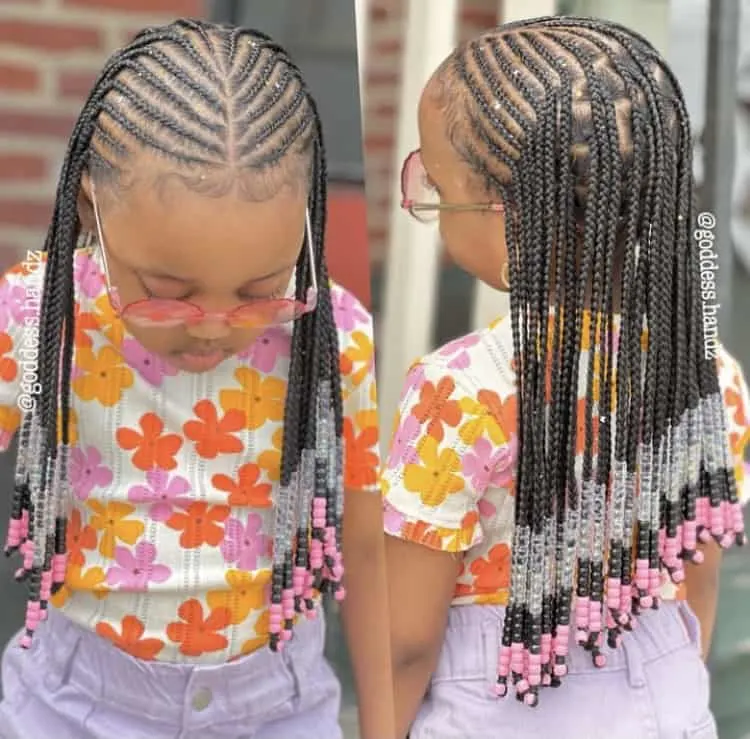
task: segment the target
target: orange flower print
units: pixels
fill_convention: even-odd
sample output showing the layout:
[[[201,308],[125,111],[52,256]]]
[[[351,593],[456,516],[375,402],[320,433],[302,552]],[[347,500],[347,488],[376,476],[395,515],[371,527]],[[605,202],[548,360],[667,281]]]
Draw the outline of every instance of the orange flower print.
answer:
[[[95,306],[96,310],[95,317],[98,329],[102,332],[113,345],[118,348],[122,345],[125,333],[125,328],[124,324],[112,306],[107,293],[96,299]]]
[[[404,468],[404,486],[408,491],[419,495],[423,504],[432,507],[440,506],[448,496],[461,491],[464,487],[463,479],[458,473],[461,467],[460,457],[450,448],[440,451],[438,442],[432,436],[427,436],[418,444],[417,451],[419,458],[419,463],[407,464]]]
[[[469,446],[473,447],[478,439],[484,434],[496,445],[503,445],[508,441],[509,433],[504,428],[515,428],[516,418],[516,395],[512,395],[503,403],[496,392],[488,390],[480,390],[476,399],[467,397],[460,399],[459,404],[464,415],[463,422],[459,429],[459,436],[463,442]]]
[[[587,441],[586,434],[586,397],[578,399],[577,403],[576,422],[577,426],[576,439],[576,455],[583,455],[587,443],[592,443],[592,454],[598,455],[599,416],[595,411],[592,415],[592,425],[591,427],[593,439]]]
[[[217,474],[213,476],[211,481],[213,486],[220,491],[229,493],[229,498],[227,502],[229,506],[236,506],[262,508],[269,508],[272,504],[271,497],[272,485],[267,483],[259,483],[261,470],[257,465],[248,462],[239,468],[237,481],[224,474]]]
[[[747,409],[744,408],[743,399],[737,388],[741,387],[739,379],[736,375],[733,379],[733,386],[726,388],[724,395],[724,399],[728,414],[733,423],[743,429],[747,428],[750,423],[747,414]]]
[[[377,481],[379,458],[376,451],[379,438],[377,425],[365,428],[358,434],[351,418],[345,418],[343,422],[343,432],[345,467],[344,474],[344,486],[350,490],[359,490],[374,485]]]
[[[488,553],[488,557],[476,559],[472,562],[470,570],[475,579],[474,584],[476,592],[492,592],[508,588],[510,583],[510,573],[511,555],[510,548],[504,543],[499,543],[492,547]]]
[[[86,348],[90,349],[93,345],[93,338],[86,332],[93,331],[99,330],[99,323],[94,313],[82,311],[79,303],[76,303],[74,310],[75,319],[74,340],[74,345],[77,349]]]
[[[228,644],[226,636],[217,632],[227,628],[231,621],[231,614],[227,608],[213,609],[204,620],[202,605],[198,599],[191,599],[183,603],[178,610],[180,621],[170,623],[167,627],[167,636],[173,642],[180,644],[180,652],[184,655],[190,657],[198,657],[206,653],[219,651],[226,648]]]
[[[119,446],[126,451],[137,450],[132,458],[132,464],[139,469],[146,472],[156,467],[169,471],[177,467],[175,456],[181,447],[182,443],[181,437],[176,434],[161,434],[164,430],[164,423],[156,414],[149,412],[140,417],[141,433],[129,428],[119,428],[116,433],[116,439]]]
[[[101,534],[99,541],[99,551],[101,555],[110,559],[114,558],[114,552],[118,541],[122,541],[129,545],[133,545],[143,533],[145,529],[144,523],[138,519],[126,519],[136,511],[135,507],[126,503],[115,501],[110,501],[105,504],[95,499],[89,499],[87,503],[93,514],[90,519],[90,525]]]
[[[242,388],[221,390],[219,394],[220,405],[225,413],[234,410],[239,411],[245,416],[245,429],[256,430],[269,421],[279,421],[283,419],[286,390],[286,383],[274,377],[262,377],[256,370],[244,367],[235,370],[235,378]]]
[[[11,357],[5,355],[13,349],[13,342],[10,336],[4,332],[0,332],[0,380],[7,382],[11,382],[16,378],[18,371],[18,367],[16,361]]]
[[[213,611],[225,609],[230,613],[230,624],[235,625],[243,623],[249,616],[252,611],[262,608],[267,599],[267,591],[270,581],[270,571],[251,572],[235,570],[230,570],[224,575],[229,589],[210,591],[206,597],[208,607]]]
[[[117,647],[137,659],[146,660],[154,660],[164,646],[164,642],[156,638],[143,638],[145,631],[145,625],[134,615],[127,615],[122,620],[119,634],[111,624],[104,622],[99,622],[96,627],[96,634],[110,641]]]
[[[8,448],[12,439],[20,424],[21,420],[21,415],[20,411],[16,405],[10,406],[0,406],[0,450],[4,450]]]
[[[348,378],[353,371],[354,367],[354,362],[345,354],[340,354],[340,374],[342,378]]]
[[[83,566],[85,562],[84,550],[95,550],[97,546],[97,536],[95,528],[88,524],[83,525],[81,513],[78,509],[73,509],[68,522],[66,541],[67,539],[68,562],[72,565]]]
[[[208,459],[214,459],[221,454],[240,453],[243,448],[243,442],[234,433],[243,429],[245,425],[244,414],[237,410],[228,410],[220,420],[216,408],[212,402],[207,400],[202,400],[194,406],[194,413],[199,420],[190,420],[183,425],[184,436],[196,444],[195,449],[199,456]]]
[[[241,650],[242,655],[248,655],[265,645],[269,641],[270,621],[270,610],[266,609],[258,618],[254,626],[257,637],[248,640],[242,645]]]
[[[182,532],[179,541],[181,547],[192,550],[205,544],[215,547],[220,544],[224,536],[223,523],[229,515],[231,509],[225,505],[210,506],[206,502],[194,502],[187,506],[184,512],[173,513],[166,522],[167,527]]]
[[[372,369],[374,361],[374,348],[372,338],[367,334],[361,331],[353,331],[350,335],[352,341],[354,345],[349,347],[345,350],[344,355],[351,363],[349,371],[345,373],[350,379],[351,386],[358,387],[368,376]]]
[[[257,463],[259,468],[264,471],[267,477],[273,482],[278,482],[280,479],[281,457],[283,442],[283,426],[279,426],[273,434],[272,439],[272,449],[267,449],[258,456]]]
[[[406,540],[426,546],[432,549],[438,550],[442,549],[440,536],[429,524],[423,521],[418,521],[414,522],[405,522],[401,530],[401,534]]]
[[[103,569],[97,566],[91,567],[84,570],[80,565],[69,564],[66,571],[65,581],[62,588],[50,598],[50,603],[57,608],[61,608],[66,604],[72,593],[77,592],[87,592],[100,599],[106,597],[108,590],[106,586],[106,575]]]
[[[105,407],[111,407],[121,401],[124,391],[133,386],[134,378],[133,372],[123,363],[121,355],[111,346],[104,346],[97,354],[90,348],[79,348],[76,352],[76,367],[79,373],[72,381],[72,389],[80,399],[86,402],[97,401]]]
[[[458,425],[462,417],[462,411],[457,401],[449,399],[455,388],[455,383],[451,377],[443,377],[436,385],[429,381],[424,382],[420,390],[420,402],[412,409],[412,414],[421,424],[428,423],[427,433],[439,442],[443,440],[444,436],[443,423],[454,428]]]

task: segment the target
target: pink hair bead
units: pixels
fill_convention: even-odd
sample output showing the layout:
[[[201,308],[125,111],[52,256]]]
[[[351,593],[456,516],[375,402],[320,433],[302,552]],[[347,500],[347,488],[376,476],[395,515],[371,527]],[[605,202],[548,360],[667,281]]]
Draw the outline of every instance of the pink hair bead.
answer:
[[[339,585],[339,586],[335,592],[334,597],[338,602],[344,601],[346,597],[346,590],[343,585]]]
[[[11,519],[9,522],[9,526],[6,538],[6,550],[10,550],[20,546],[23,540],[22,523],[20,519]]]

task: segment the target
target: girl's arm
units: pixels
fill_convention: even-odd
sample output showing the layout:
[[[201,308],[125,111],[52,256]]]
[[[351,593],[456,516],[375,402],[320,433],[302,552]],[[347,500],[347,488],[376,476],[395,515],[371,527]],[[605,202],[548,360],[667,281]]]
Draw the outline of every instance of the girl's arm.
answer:
[[[385,542],[390,611],[390,622],[394,677],[396,737],[402,739],[406,736],[424,698],[430,678],[435,668],[444,639],[448,613],[460,564],[460,555],[434,550],[416,543],[387,536]]]
[[[701,650],[704,661],[708,659],[715,624],[719,591],[720,569],[722,558],[722,549],[713,541],[699,547],[704,556],[704,561],[698,565],[687,563],[685,567],[685,574],[686,600],[700,622],[701,630]]]
[[[343,554],[346,567],[345,577],[346,597],[342,604],[342,618],[354,675],[357,696],[361,739],[395,739],[392,669],[388,616],[387,587],[383,530],[382,502],[379,495],[360,491],[346,492],[343,528]]]

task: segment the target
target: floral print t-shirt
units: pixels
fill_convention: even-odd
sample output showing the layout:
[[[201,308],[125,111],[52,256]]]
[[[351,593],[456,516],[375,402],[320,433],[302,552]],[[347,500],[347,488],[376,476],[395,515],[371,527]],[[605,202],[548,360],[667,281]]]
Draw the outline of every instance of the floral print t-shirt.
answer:
[[[211,373],[196,375],[176,371],[132,338],[111,307],[99,266],[87,251],[76,255],[76,321],[70,473],[73,497],[68,527],[69,558],[66,582],[51,602],[77,624],[94,631],[137,658],[176,662],[222,662],[253,651],[268,643],[268,612],[274,494],[279,481],[285,396],[291,344],[291,325],[269,329],[242,354],[228,359]],[[339,336],[344,411],[345,481],[346,489],[378,492],[378,438],[371,316],[348,291],[333,285],[332,297]],[[7,273],[0,284],[0,426],[2,449],[7,448],[20,422],[19,406],[30,372],[24,351],[30,310],[38,310],[44,257],[37,266],[28,261]]]
[[[413,365],[406,379],[389,454],[381,478],[387,533],[438,550],[464,553],[462,568],[456,583],[453,605],[480,604],[506,605],[508,599],[514,512],[514,472],[516,464],[516,382],[510,317],[503,318],[491,326],[452,342]],[[744,502],[750,497],[750,479],[744,479],[744,454],[750,443],[750,398],[740,366],[723,350],[718,365],[740,496]],[[684,598],[683,590],[672,585],[665,574],[662,594],[665,599]],[[584,418],[586,372],[581,371],[578,417]],[[584,435],[579,427],[578,454],[583,454]],[[585,319],[582,336],[589,336]]]

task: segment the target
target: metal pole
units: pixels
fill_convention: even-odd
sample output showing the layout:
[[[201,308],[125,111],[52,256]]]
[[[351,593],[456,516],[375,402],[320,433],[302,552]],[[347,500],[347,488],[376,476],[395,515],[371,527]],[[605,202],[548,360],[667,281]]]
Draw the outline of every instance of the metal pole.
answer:
[[[725,335],[730,326],[732,297],[731,291],[734,256],[731,240],[731,211],[735,144],[734,113],[737,95],[737,67],[740,21],[740,0],[710,0],[705,106],[706,114],[704,133],[704,181],[701,194],[701,210],[710,213],[715,220],[714,233],[718,265],[716,276],[718,294],[720,330]]]

